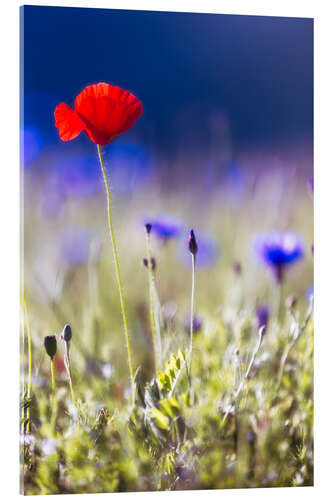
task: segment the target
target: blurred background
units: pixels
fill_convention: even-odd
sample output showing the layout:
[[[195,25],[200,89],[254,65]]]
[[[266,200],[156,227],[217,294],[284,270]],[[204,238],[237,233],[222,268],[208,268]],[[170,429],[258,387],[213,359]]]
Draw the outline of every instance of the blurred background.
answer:
[[[131,132],[116,142],[118,146],[124,142],[130,153],[136,154],[135,147],[141,150],[141,159],[147,169],[156,153],[173,163],[185,155],[218,162],[218,153],[236,158],[244,151],[272,148],[271,153],[280,153],[280,149],[301,148],[312,157],[313,105],[313,23],[311,19],[113,10],[27,6],[21,9],[22,23],[22,81],[23,115],[22,124],[25,146],[24,158],[26,166],[36,163],[42,154],[50,153],[71,155],[81,148],[87,154],[92,153],[91,144],[82,136],[62,149],[54,126],[53,113],[55,106],[62,101],[73,106],[75,96],[88,84],[105,81],[130,90],[141,99],[144,105],[144,113]],[[225,165],[217,164],[215,168],[220,169]]]
[[[131,90],[143,103],[144,113],[130,130],[103,149],[112,188],[114,217],[131,324],[139,358],[147,355],[150,337],[147,321],[147,275],[140,262],[145,253],[145,240],[142,220],[148,217],[170,222],[180,228],[176,237],[153,239],[153,253],[157,260],[157,285],[165,314],[185,322],[188,312],[190,271],[186,266],[186,242],[189,226],[199,233],[199,247],[206,248],[198,277],[197,306],[199,313],[218,311],[222,303],[225,314],[234,280],[233,263],[240,262],[243,272],[242,293],[250,308],[264,300],[269,303],[274,286],[271,276],[253,255],[253,240],[257,234],[275,229],[295,231],[304,241],[305,257],[288,275],[285,293],[296,293],[305,309],[308,289],[312,286],[313,211],[311,185],[313,162],[313,20],[309,19],[26,6],[21,9],[22,45],[21,123],[24,214],[24,275],[36,343],[50,331],[58,331],[69,321],[81,335],[79,343],[86,363],[88,351],[103,359],[112,359],[127,380],[125,358],[117,355],[123,342],[119,304],[108,237],[104,188],[95,146],[83,132],[76,140],[65,143],[60,140],[54,122],[54,109],[61,101],[73,106],[76,95],[87,85],[103,81]],[[100,353],[101,337],[108,341]]]

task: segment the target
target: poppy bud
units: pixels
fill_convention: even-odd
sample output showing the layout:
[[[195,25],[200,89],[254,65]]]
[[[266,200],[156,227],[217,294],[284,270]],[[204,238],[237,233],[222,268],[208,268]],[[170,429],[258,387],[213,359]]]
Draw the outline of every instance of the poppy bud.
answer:
[[[152,228],[152,224],[151,223],[147,223],[146,222],[145,227],[148,235],[150,233]]]
[[[44,341],[44,343],[45,349],[48,355],[50,356],[50,357],[52,361],[57,351],[57,345],[56,336],[54,335],[48,335],[50,336],[45,336]]]
[[[153,272],[156,268],[156,261],[154,257],[151,257],[151,265]],[[143,265],[147,268],[148,268],[148,260],[147,258],[143,258],[142,261]]]
[[[189,239],[188,246],[190,253],[195,256],[197,254],[198,248],[197,243],[193,229],[191,229],[189,235]]]
[[[66,324],[64,327],[62,334],[62,337],[65,342],[69,342],[72,338],[72,332],[71,328],[69,324]]]

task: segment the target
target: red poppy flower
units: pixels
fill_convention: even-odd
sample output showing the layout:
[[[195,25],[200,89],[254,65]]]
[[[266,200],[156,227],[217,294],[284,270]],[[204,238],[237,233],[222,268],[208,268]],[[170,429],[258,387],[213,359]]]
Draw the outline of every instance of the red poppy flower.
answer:
[[[142,113],[143,109],[142,102],[131,93],[118,87],[105,83],[98,83],[87,87],[76,97],[74,109],[63,103],[59,104],[56,108],[54,114],[60,137],[64,142],[75,138],[84,130],[91,140],[97,144],[102,145],[106,145],[117,136],[121,133],[129,130]]]

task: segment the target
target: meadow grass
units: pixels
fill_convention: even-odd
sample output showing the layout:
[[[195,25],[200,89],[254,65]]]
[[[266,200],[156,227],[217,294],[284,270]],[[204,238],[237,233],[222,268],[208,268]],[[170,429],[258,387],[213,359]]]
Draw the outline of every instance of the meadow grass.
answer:
[[[69,199],[56,216],[48,217],[40,212],[39,191],[31,180],[25,187],[30,199],[25,211],[25,256],[24,281],[30,325],[32,358],[31,393],[27,398],[22,384],[23,419],[22,424],[22,491],[26,494],[44,494],[191,489],[304,486],[313,484],[313,326],[312,305],[305,293],[313,282],[312,231],[312,201],[306,190],[306,179],[281,174],[282,184],[279,189],[269,176],[261,175],[254,189],[246,188],[240,199],[235,200],[230,193],[216,189],[203,201],[188,188],[184,193],[163,191],[162,187],[150,184],[146,190],[127,197],[113,192],[115,227],[132,347],[135,376],[135,406],[132,400],[118,291],[114,275],[105,222],[103,193],[87,200]],[[252,241],[258,231],[290,228],[303,235],[306,245],[305,258],[288,271],[282,287],[278,289],[268,269],[258,263],[252,252]],[[189,227],[210,232],[216,240],[220,251],[218,259],[209,267],[195,269],[195,313],[202,321],[202,329],[193,332],[193,349],[191,353],[191,385],[186,375],[191,333],[186,322],[191,313],[191,257],[187,248]],[[82,225],[93,228],[103,246],[99,257],[78,265],[66,265],[58,258],[57,247],[63,228]],[[161,245],[151,234],[149,250],[156,261],[153,296],[147,268],[140,263],[146,254],[145,232],[140,217],[157,215],[160,211],[173,213],[184,221],[184,235]],[[45,335],[60,333],[67,322],[72,328],[70,379],[61,358],[68,353],[60,340],[55,361],[55,389],[52,393],[50,363],[42,348]],[[162,366],[156,377],[151,324],[160,331]],[[269,306],[270,316],[267,328],[259,331],[256,319],[256,306],[264,303]],[[28,351],[23,350],[21,371],[26,381],[30,372]],[[285,299],[292,294],[299,299],[293,308],[285,307]],[[179,257],[182,247],[189,257],[189,267],[184,266]],[[242,263],[242,271],[236,274],[233,267],[235,261]],[[152,310],[154,300],[160,303],[160,313]]]

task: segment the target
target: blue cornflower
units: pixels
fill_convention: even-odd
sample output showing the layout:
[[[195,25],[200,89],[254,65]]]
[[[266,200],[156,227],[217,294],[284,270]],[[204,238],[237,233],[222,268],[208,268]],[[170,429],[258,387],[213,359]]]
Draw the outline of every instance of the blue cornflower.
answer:
[[[163,243],[170,239],[177,238],[181,235],[184,227],[182,222],[177,218],[171,215],[167,214],[162,214],[152,219],[145,218],[144,222],[145,226],[147,223],[151,224],[151,232],[157,236]]]
[[[216,262],[218,258],[219,254],[219,249],[215,239],[206,233],[198,233],[196,232],[195,236],[197,244],[196,263],[196,267],[206,268],[213,266]],[[185,266],[191,267],[192,263],[192,257],[188,247],[188,242],[184,238],[184,244],[181,248],[180,257]]]
[[[199,316],[195,315],[194,314],[193,321],[193,333],[199,332],[201,330],[202,326],[202,320]],[[189,334],[190,332],[191,324],[191,320],[189,315],[186,319],[185,325],[186,327],[186,332],[187,330]]]
[[[290,231],[283,232],[273,231],[265,235],[258,236],[255,241],[255,250],[261,261],[271,269],[277,282],[281,283],[283,281],[285,269],[303,258],[304,254],[304,244],[302,239],[296,234]]]

